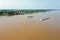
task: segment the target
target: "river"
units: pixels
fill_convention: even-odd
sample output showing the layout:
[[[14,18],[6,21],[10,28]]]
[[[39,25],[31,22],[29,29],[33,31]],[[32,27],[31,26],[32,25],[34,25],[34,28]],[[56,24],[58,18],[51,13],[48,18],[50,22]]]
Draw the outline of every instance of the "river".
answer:
[[[53,11],[49,12],[43,12],[35,14],[31,14],[21,15],[9,16],[11,17],[5,16],[0,16],[0,40],[60,40],[60,11]],[[49,17],[49,19],[42,21],[41,20],[46,18]],[[27,17],[30,16],[34,16],[30,18]]]

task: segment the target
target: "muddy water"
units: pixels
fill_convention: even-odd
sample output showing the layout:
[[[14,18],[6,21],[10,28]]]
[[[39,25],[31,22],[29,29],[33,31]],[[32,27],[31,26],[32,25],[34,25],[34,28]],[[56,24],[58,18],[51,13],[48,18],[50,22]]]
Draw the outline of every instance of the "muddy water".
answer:
[[[53,11],[55,12],[50,12],[42,13],[34,14],[20,15],[8,17],[6,16],[1,16],[0,19],[0,40],[60,40],[60,12],[58,11]],[[43,19],[48,17],[50,17],[50,18],[44,21],[40,21]],[[27,18],[27,16],[31,16],[31,15],[35,17],[29,18]]]

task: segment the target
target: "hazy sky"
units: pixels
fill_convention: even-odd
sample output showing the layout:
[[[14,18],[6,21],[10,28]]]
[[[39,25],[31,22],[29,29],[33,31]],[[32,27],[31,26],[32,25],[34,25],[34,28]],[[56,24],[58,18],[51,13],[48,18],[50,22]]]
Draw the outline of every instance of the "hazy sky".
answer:
[[[56,9],[60,9],[60,0],[0,0],[0,9],[9,9],[13,8],[14,9],[53,9],[51,8]]]

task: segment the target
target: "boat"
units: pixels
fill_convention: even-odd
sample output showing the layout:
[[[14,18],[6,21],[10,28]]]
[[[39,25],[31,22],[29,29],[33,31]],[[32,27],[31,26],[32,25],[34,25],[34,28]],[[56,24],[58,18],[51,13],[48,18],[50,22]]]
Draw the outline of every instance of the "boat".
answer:
[[[51,17],[46,17],[48,18],[41,19],[41,21],[44,21],[50,18]]]

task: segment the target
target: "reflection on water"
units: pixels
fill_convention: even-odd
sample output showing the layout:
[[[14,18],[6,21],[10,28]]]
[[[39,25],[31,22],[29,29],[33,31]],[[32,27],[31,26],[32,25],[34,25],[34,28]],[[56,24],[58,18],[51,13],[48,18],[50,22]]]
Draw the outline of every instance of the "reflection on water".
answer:
[[[42,13],[34,14],[28,15],[30,14],[26,15],[20,15],[8,17],[6,16],[1,16],[0,19],[0,40],[60,40],[60,12],[58,11],[59,12],[54,11],[56,12],[50,12]],[[48,17],[49,17],[51,18],[45,21],[40,21],[40,19],[44,19]],[[32,17],[29,19],[28,20],[27,16],[31,16],[32,15],[35,17]]]

